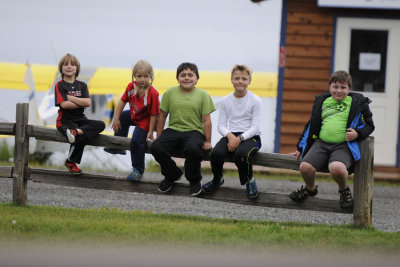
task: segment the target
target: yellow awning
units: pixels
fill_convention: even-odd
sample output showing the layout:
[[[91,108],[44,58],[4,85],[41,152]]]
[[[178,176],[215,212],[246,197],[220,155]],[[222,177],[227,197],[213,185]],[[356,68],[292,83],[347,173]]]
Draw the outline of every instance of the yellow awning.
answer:
[[[122,94],[130,80],[132,70],[126,69],[104,68],[100,67],[93,76],[88,85],[91,94]],[[230,78],[230,72],[214,71],[199,71],[200,78],[197,86],[207,91],[212,96],[224,96],[232,92],[233,89]],[[277,87],[277,73],[253,73],[252,82],[248,88],[261,97],[276,97]],[[170,87],[178,84],[175,70],[155,70],[155,78],[153,84],[157,89],[161,95]]]
[[[88,85],[90,94],[114,94],[119,95],[123,93],[127,85],[131,79],[131,69],[125,68],[110,68],[98,67],[93,76],[88,78],[89,80]],[[224,96],[232,92],[233,88],[230,79],[230,71],[200,71],[200,79],[197,86],[205,90],[212,96]],[[25,73],[27,68],[27,64],[19,63],[12,63],[0,62],[0,89],[28,90],[28,86],[24,82]],[[249,89],[261,97],[276,97],[277,93],[277,73],[255,72],[252,77],[252,81],[249,87]],[[46,91],[51,88],[58,72],[57,66],[36,64],[31,64],[36,88],[37,91]],[[178,84],[176,77],[176,70],[165,70],[155,69],[155,78],[153,84],[157,89],[161,95],[170,87]]]
[[[21,63],[12,63],[0,62],[0,88],[4,89],[25,90],[29,90],[28,85],[24,83],[24,79],[25,75],[28,65]],[[57,72],[57,66],[49,65],[35,64],[31,64],[35,85],[37,91],[47,91],[52,85],[56,76]]]

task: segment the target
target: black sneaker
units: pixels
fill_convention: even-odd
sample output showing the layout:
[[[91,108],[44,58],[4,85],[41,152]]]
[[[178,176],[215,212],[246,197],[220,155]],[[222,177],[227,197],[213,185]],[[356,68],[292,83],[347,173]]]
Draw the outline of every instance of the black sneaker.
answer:
[[[164,180],[161,181],[158,188],[159,191],[164,193],[170,191],[173,185],[174,185],[174,181],[172,181],[164,179]]]
[[[202,191],[202,187],[200,182],[196,182],[198,183],[190,183],[190,192],[191,196],[195,196],[199,195]]]
[[[203,192],[209,194],[207,193],[211,193],[218,189],[219,187],[220,186],[224,184],[224,178],[221,178],[219,182],[220,183],[215,182],[212,180],[204,184],[202,187]]]
[[[111,154],[119,154],[124,155],[127,153],[125,152],[127,151],[118,149],[110,148],[104,148],[104,151]]]
[[[313,190],[315,191],[311,191],[304,186],[302,184],[301,188],[297,189],[297,190],[290,193],[290,197],[293,201],[300,202],[307,198],[309,196],[314,196],[318,194],[318,186]]]
[[[353,200],[351,192],[348,186],[347,187],[347,188],[343,190],[340,190],[338,191],[340,195],[340,206],[342,209],[351,210],[353,209]]]

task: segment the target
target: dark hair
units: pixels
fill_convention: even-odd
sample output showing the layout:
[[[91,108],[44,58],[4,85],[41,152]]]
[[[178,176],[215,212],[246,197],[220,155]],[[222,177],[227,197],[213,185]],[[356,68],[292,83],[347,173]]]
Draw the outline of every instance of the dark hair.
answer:
[[[339,82],[342,83],[347,83],[350,89],[352,86],[352,79],[350,74],[345,71],[341,70],[338,71],[336,71],[330,76],[329,81],[329,85],[331,85],[331,83]]]
[[[59,61],[58,68],[60,73],[63,79],[64,77],[64,75],[62,71],[62,66],[68,63],[69,62],[73,65],[77,67],[75,75],[75,78],[78,77],[78,76],[80,72],[80,63],[78,59],[74,56],[68,53]]]
[[[185,62],[183,63],[182,63],[178,66],[177,71],[176,78],[178,79],[179,74],[183,71],[187,69],[189,69],[195,73],[197,77],[198,80],[199,78],[199,74],[197,66],[193,63]]]

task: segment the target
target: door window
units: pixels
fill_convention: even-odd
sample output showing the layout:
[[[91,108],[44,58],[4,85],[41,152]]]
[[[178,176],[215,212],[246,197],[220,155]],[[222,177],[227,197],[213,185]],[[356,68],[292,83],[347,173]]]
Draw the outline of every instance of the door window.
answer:
[[[357,91],[385,93],[386,64],[388,39],[388,30],[371,30],[351,29],[350,63],[349,71],[352,77],[352,90]]]

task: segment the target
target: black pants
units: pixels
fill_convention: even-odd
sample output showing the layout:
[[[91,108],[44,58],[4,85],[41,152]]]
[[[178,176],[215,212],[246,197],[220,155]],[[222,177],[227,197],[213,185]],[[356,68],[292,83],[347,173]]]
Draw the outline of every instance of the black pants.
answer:
[[[181,169],[177,167],[176,163],[171,157],[171,153],[182,150],[186,159],[184,164],[185,176],[190,183],[196,183],[202,180],[201,171],[201,164],[203,152],[202,146],[203,146],[206,137],[200,132],[195,130],[186,132],[181,132],[167,128],[163,131],[162,135],[153,142],[151,146],[151,153],[154,157],[161,167],[161,172],[165,179],[170,181],[174,181],[180,178],[182,174]]]
[[[69,159],[79,164],[81,160],[84,149],[88,141],[96,136],[100,133],[105,129],[105,123],[101,121],[95,120],[80,120],[78,121],[62,121],[62,126],[58,127],[57,126],[57,130],[65,136],[66,136],[66,130],[68,129],[72,130],[81,129],[84,133],[81,135],[77,135],[75,138],[75,143],[70,145],[69,155]]]
[[[214,176],[214,180],[218,183],[223,176],[223,169],[224,161],[227,156],[233,156],[234,161],[236,166],[237,166],[240,180],[240,183],[243,185],[249,181],[253,176],[252,164],[252,160],[254,155],[261,147],[261,141],[258,135],[254,137],[246,140],[238,146],[238,148],[233,152],[229,152],[227,146],[229,141],[227,137],[222,137],[213,149],[210,154],[210,158],[212,170]],[[234,133],[236,136],[242,133]]]

